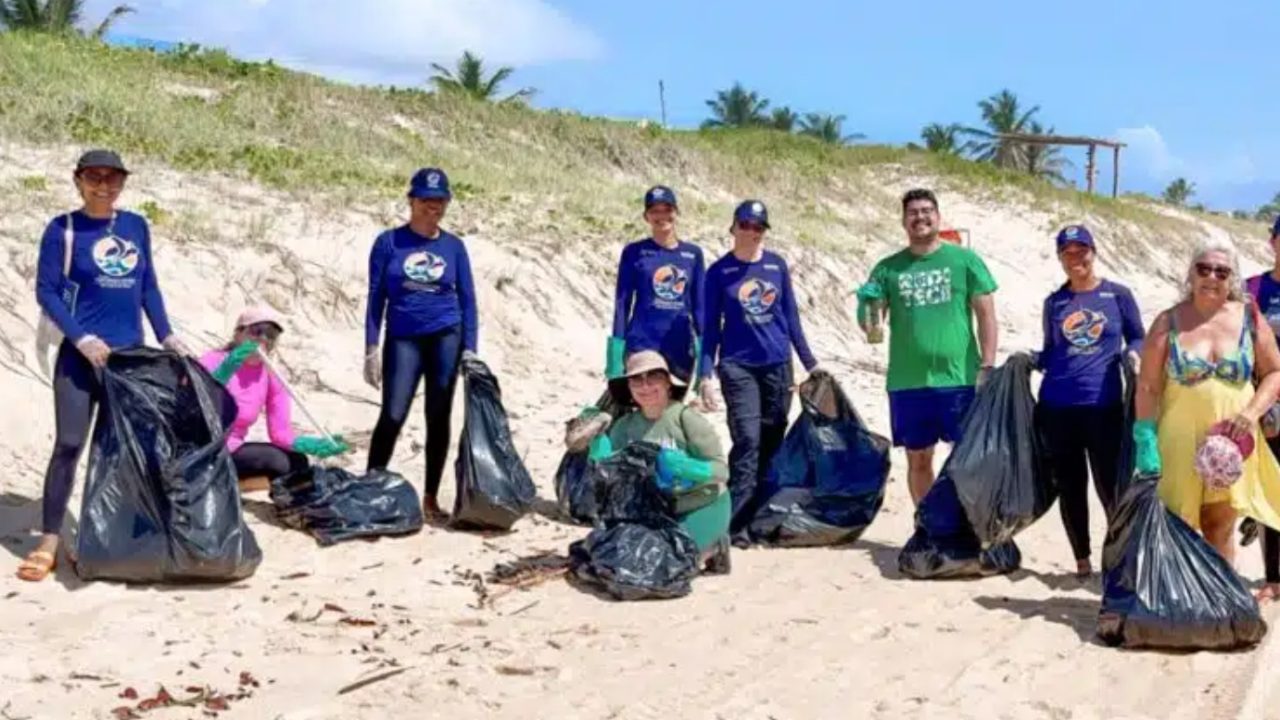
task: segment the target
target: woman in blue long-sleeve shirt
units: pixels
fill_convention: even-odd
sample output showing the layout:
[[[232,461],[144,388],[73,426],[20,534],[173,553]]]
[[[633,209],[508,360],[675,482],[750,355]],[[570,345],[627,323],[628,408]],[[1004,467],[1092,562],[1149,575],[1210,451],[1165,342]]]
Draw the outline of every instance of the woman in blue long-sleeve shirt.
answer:
[[[767,209],[761,201],[748,200],[736,207],[732,229],[734,248],[708,268],[706,283],[705,335],[701,363],[703,405],[715,409],[715,383],[709,378],[715,366],[727,406],[732,446],[729,459],[735,542],[742,542],[741,533],[754,509],[755,491],[784,438],[791,399],[792,378],[791,353],[793,346],[807,372],[813,372],[818,365],[804,337],[787,263],[778,255],[762,247],[769,226]]]
[[[385,232],[376,239],[370,255],[366,326],[365,381],[382,391],[382,407],[372,438],[368,461],[369,470],[387,468],[420,381],[425,377],[426,451],[426,478],[423,504],[428,520],[438,520],[444,516],[436,498],[451,439],[450,419],[460,360],[464,355],[476,353],[478,329],[475,291],[468,252],[461,239],[439,227],[452,196],[446,174],[438,168],[423,168],[412,177],[408,193],[411,215],[408,224]],[[385,314],[385,344],[379,353],[379,341]]]
[[[1092,573],[1088,510],[1088,479],[1091,468],[1098,497],[1109,516],[1115,506],[1122,438],[1132,431],[1125,426],[1120,365],[1126,351],[1136,364],[1145,332],[1136,302],[1129,288],[1096,275],[1094,268],[1096,253],[1093,237],[1085,226],[1071,225],[1059,232],[1055,244],[1068,281],[1045,299],[1043,310],[1044,342],[1039,361],[1045,377],[1040,387],[1039,410],[1051,451],[1059,489],[1061,514],[1077,565],[1077,574],[1084,577]]]
[[[154,269],[149,228],[144,217],[115,207],[129,173],[117,153],[106,150],[91,150],[80,157],[72,177],[84,204],[79,210],[53,218],[46,228],[38,252],[36,298],[40,307],[64,335],[53,370],[56,428],[55,446],[46,471],[42,503],[42,537],[36,549],[23,562],[18,571],[20,579],[41,581],[55,566],[61,526],[73,485],[75,469],[91,427],[94,408],[102,390],[98,372],[114,351],[144,344],[142,317],[144,311],[155,335],[167,349],[187,355],[191,353],[172,332]]]
[[[666,186],[654,186],[644,195],[644,217],[651,229],[651,237],[628,244],[622,252],[618,267],[613,332],[610,338],[606,374],[610,381],[620,377],[625,356],[644,350],[655,350],[663,355],[674,375],[687,383],[691,381],[698,352],[697,341],[702,334],[702,321],[704,261],[701,247],[676,237],[677,202],[675,193]]]

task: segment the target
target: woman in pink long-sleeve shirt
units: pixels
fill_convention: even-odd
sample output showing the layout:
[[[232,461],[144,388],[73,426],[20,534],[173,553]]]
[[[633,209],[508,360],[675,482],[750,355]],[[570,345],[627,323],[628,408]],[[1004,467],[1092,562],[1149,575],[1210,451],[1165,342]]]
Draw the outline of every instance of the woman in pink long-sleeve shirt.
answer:
[[[281,380],[262,361],[260,352],[270,353],[283,330],[283,321],[275,311],[265,306],[247,308],[237,320],[234,337],[224,349],[208,351],[199,361],[230,393],[236,401],[238,413],[227,435],[227,443],[240,479],[255,477],[272,478],[308,469],[307,455],[326,457],[346,450],[340,438],[330,439],[296,435],[291,423],[291,399]],[[269,442],[247,442],[248,432],[265,411]]]

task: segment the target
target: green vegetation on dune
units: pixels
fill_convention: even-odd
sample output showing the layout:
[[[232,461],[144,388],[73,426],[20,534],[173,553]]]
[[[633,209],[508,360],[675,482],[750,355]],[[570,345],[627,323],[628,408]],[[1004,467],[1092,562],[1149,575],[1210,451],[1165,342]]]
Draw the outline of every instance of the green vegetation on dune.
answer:
[[[372,200],[398,197],[410,172],[425,164],[437,164],[449,170],[461,199],[525,210],[547,226],[568,226],[588,238],[616,236],[618,219],[639,220],[634,201],[642,185],[661,181],[685,188],[690,208],[709,203],[726,212],[733,197],[758,196],[793,218],[791,236],[803,241],[841,234],[842,223],[823,207],[826,201],[849,202],[863,197],[891,203],[901,189],[884,178],[937,178],[938,185],[1002,197],[1013,191],[1051,200],[1078,213],[1119,217],[1138,222],[1168,222],[1140,205],[1059,189],[1029,175],[940,153],[872,145],[846,146],[764,128],[668,130],[649,124],[581,117],[575,113],[533,110],[522,103],[485,103],[454,93],[349,86],[266,63],[240,61],[221,51],[187,47],[175,53],[116,48],[76,36],[0,32],[0,136],[29,143],[113,146],[132,159],[157,161],[181,170],[224,172],[287,191],[313,193],[336,191]]]

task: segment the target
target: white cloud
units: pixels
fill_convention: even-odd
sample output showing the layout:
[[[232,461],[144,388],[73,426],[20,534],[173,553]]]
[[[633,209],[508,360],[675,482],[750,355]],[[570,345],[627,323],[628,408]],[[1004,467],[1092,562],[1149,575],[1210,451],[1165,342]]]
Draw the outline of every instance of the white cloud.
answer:
[[[1117,139],[1128,144],[1122,154],[1122,162],[1126,173],[1135,171],[1149,181],[1167,182],[1177,177],[1185,177],[1203,185],[1209,185],[1252,182],[1258,178],[1259,168],[1251,153],[1243,150],[1233,151],[1216,150],[1210,158],[1187,158],[1173,152],[1160,132],[1151,125],[1138,128],[1123,128],[1116,132]]]
[[[116,27],[117,32],[153,39],[225,47],[231,54],[252,59],[273,58],[282,65],[319,72],[348,81],[421,85],[430,73],[430,62],[450,61],[468,48],[492,63],[518,66],[562,60],[591,59],[602,53],[602,42],[589,30],[542,0],[313,0],[131,0],[137,12],[124,18]],[[87,18],[103,16],[118,0],[89,0]]]

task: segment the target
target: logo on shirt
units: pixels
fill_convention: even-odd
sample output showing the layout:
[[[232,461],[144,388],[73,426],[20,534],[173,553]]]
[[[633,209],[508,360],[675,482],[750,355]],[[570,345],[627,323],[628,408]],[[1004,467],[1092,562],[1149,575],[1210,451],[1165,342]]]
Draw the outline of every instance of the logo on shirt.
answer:
[[[898,276],[898,290],[903,303],[907,307],[920,307],[946,304],[952,300],[952,281],[950,268],[939,269],[908,273],[903,273]]]
[[[422,283],[431,283],[437,281],[444,275],[447,265],[443,259],[429,252],[421,251],[407,255],[404,265],[404,274],[411,280]]]
[[[1081,351],[1091,349],[1099,343],[1107,323],[1107,318],[1103,314],[1087,308],[1082,308],[1071,313],[1062,321],[1061,328],[1064,336],[1071,346]]]
[[[665,265],[658,268],[655,272],[652,279],[654,292],[657,297],[664,300],[679,300],[683,297],[688,282],[687,273],[676,265]]]
[[[117,278],[130,274],[137,266],[139,262],[139,252],[137,246],[133,243],[113,235],[109,235],[97,241],[92,248],[92,256],[95,263],[102,272],[110,277]]]
[[[778,299],[779,292],[776,286],[767,281],[755,278],[749,278],[740,285],[738,293],[738,299],[743,308],[749,315],[758,316],[768,312]]]

